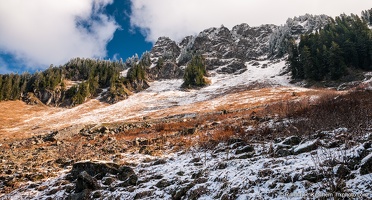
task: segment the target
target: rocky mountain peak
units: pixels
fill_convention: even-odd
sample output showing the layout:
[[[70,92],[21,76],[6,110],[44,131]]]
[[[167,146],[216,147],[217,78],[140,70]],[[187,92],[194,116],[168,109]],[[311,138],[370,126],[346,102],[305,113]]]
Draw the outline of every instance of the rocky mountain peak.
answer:
[[[152,57],[174,58],[175,58],[179,55],[180,51],[180,47],[176,44],[176,42],[172,40],[168,37],[160,37],[155,44],[150,53],[152,54]]]
[[[207,61],[207,69],[214,70],[218,73],[241,73],[245,71],[244,66],[246,62],[255,61],[266,59],[281,58],[287,53],[288,45],[291,39],[298,39],[301,34],[310,33],[324,26],[328,23],[329,17],[325,15],[313,15],[308,14],[288,19],[284,25],[278,26],[270,24],[252,27],[245,23],[234,26],[231,30],[222,25],[218,28],[214,27],[209,28],[202,31],[196,35],[187,36],[178,43],[167,37],[160,37],[151,51],[153,65],[157,64],[158,58],[162,58],[168,62],[172,62],[175,64],[170,68],[178,71],[172,74],[178,74],[177,77],[182,77],[182,73],[179,73],[181,66],[185,66],[195,53],[203,54]],[[161,68],[156,69],[158,70],[149,73],[161,73],[162,75],[155,74],[151,77],[160,77],[165,78],[163,75],[169,73],[163,73]],[[239,70],[230,70],[230,65],[239,66]],[[221,67],[226,68],[228,66],[229,70],[220,69]]]

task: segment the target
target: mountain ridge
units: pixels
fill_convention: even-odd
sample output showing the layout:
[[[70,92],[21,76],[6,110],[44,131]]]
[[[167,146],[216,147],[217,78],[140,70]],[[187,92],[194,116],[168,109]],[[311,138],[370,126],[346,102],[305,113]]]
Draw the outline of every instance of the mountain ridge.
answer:
[[[273,26],[251,27],[245,24],[236,26],[231,31],[225,27],[207,29],[196,36],[190,36],[178,43],[164,37],[154,46],[153,51],[121,61],[111,62],[86,59],[73,59],[71,67],[53,68],[30,78],[44,89],[61,88],[63,83],[68,92],[73,87],[68,100],[83,100],[81,104],[70,107],[47,106],[36,97],[31,99],[39,104],[29,105],[22,101],[0,101],[0,139],[0,199],[195,199],[301,199],[311,197],[357,197],[363,199],[371,199],[372,147],[371,121],[372,105],[372,72],[364,73],[365,79],[350,84],[342,83],[342,89],[318,87],[305,88],[298,83],[294,84],[288,61],[291,52],[280,55],[289,40],[298,40],[301,32],[314,32],[307,29],[321,23],[322,18],[309,15],[272,30]],[[195,55],[204,55],[210,83],[206,87],[182,88],[184,72]],[[63,82],[61,74],[69,78]]]

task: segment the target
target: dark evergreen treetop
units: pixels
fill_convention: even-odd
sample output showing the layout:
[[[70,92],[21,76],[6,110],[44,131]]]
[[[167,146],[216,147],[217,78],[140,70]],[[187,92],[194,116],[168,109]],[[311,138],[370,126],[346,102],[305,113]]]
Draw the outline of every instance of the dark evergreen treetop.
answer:
[[[187,65],[184,75],[183,80],[184,78],[184,84],[183,82],[182,87],[188,88],[195,87],[201,87],[207,85],[207,81],[205,77],[204,76],[206,75],[206,71],[205,60],[202,55],[194,55]]]
[[[369,22],[360,18],[356,15],[346,16],[348,15],[342,15],[334,19],[322,29],[318,30],[314,33],[302,35],[300,42],[298,45],[292,40],[289,50],[289,61],[294,79],[303,79],[319,81],[324,80],[336,80],[348,74],[349,69],[372,70],[372,33],[368,25]]]

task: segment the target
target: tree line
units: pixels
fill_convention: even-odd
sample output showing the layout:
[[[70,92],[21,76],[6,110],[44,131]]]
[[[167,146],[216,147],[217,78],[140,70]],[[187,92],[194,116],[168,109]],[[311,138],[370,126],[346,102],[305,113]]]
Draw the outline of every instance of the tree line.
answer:
[[[0,101],[9,100],[19,100],[28,93],[35,93],[46,91],[58,91],[62,93],[64,99],[70,100],[70,105],[75,105],[83,103],[87,98],[91,98],[97,96],[103,88],[109,88],[108,92],[111,98],[129,93],[125,86],[138,77],[145,77],[144,71],[136,72],[142,74],[135,77],[131,76],[128,79],[120,75],[120,72],[132,65],[137,66],[136,61],[128,59],[125,63],[121,60],[117,61],[102,60],[82,58],[75,58],[61,66],[57,67],[51,66],[46,70],[41,72],[17,74],[8,74],[0,75]],[[69,88],[66,84],[67,80],[78,82]]]
[[[372,70],[372,32],[368,25],[372,19],[372,18],[361,17],[353,14],[349,16],[344,14],[334,19],[331,18],[329,23],[325,27],[318,30],[313,33],[301,35],[299,45],[292,39],[289,49],[289,54],[288,59],[292,73],[292,78],[297,79],[304,79],[317,81],[328,80],[337,80],[346,75],[356,70]],[[365,12],[368,13],[372,13],[371,10]]]

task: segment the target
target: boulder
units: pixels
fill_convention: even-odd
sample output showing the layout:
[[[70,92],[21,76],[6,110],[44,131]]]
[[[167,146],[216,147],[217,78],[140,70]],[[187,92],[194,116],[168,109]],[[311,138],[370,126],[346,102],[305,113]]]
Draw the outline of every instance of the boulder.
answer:
[[[118,164],[109,162],[88,161],[86,162],[78,162],[74,164],[69,176],[71,180],[75,180],[81,172],[85,171],[87,173],[91,176],[98,177],[96,178],[101,179],[107,174],[111,174],[115,175],[119,174],[119,170],[120,166]]]
[[[169,181],[165,179],[163,179],[159,181],[155,186],[159,188],[165,188],[173,184],[172,183],[172,182]]]
[[[360,174],[363,175],[367,174],[372,173],[372,153],[369,154],[369,155],[362,159],[360,167]]]
[[[320,143],[318,139],[317,140],[309,141],[299,145],[293,150],[295,154],[299,154],[312,151],[317,149]]]
[[[56,132],[53,132],[44,136],[43,139],[44,142],[55,142],[56,141],[56,137],[55,137],[58,133],[58,131],[54,131]]]
[[[100,188],[99,184],[98,184],[96,179],[92,177],[85,171],[84,171],[80,173],[77,178],[75,190],[76,193],[79,193],[86,189],[92,190],[96,190]]]
[[[151,143],[149,139],[145,138],[137,138],[133,141],[133,145],[136,146],[142,146],[149,145]]]
[[[268,169],[265,169],[259,170],[258,175],[260,177],[266,177],[270,176],[275,172],[273,170],[266,168]]]
[[[277,148],[276,150],[275,148],[274,155],[276,157],[283,157],[288,156],[293,154],[293,153],[290,149],[286,148]]]
[[[288,145],[292,146],[300,144],[301,140],[302,139],[296,136],[290,136],[292,137],[285,138],[281,143],[281,144]]]
[[[304,181],[305,180],[309,181],[313,183],[317,183],[319,181],[323,178],[323,175],[319,174],[319,172],[312,171],[308,173],[307,173],[302,177]]]
[[[249,145],[246,146],[237,148],[235,152],[236,155],[245,153],[254,152],[254,147],[253,147]]]
[[[121,185],[123,187],[125,187],[131,185],[136,185],[138,180],[138,176],[137,176],[132,168],[127,166],[124,166],[120,167],[118,176],[117,176],[119,180],[124,181]]]
[[[335,175],[340,178],[346,178],[351,172],[351,171],[346,165],[340,164],[336,166],[333,169]]]

